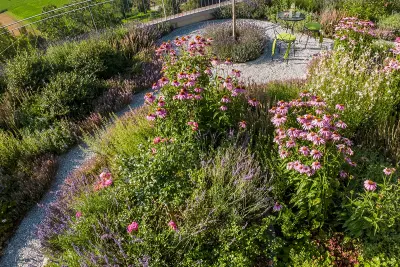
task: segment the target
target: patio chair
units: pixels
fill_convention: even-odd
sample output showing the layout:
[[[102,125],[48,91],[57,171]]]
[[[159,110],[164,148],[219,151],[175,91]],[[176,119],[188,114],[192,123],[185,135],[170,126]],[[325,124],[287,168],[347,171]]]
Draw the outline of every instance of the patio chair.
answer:
[[[272,48],[272,56],[271,54],[272,60],[273,60],[275,53],[276,47],[278,44],[278,52],[280,53],[282,43],[283,43],[287,44],[287,48],[284,55],[284,60],[288,60],[287,61],[288,64],[289,55],[291,47],[293,47],[293,52],[295,57],[295,46],[296,36],[290,33],[286,32],[282,32],[280,33],[274,28],[275,37],[273,41]]]
[[[310,37],[310,35],[314,36],[315,40],[319,37],[319,41],[320,45],[322,45],[323,39],[322,27],[320,23],[316,22],[308,22],[310,23],[306,23],[304,26],[303,32],[300,38],[301,39],[304,34],[307,34],[307,38],[306,43],[304,48],[306,48]]]

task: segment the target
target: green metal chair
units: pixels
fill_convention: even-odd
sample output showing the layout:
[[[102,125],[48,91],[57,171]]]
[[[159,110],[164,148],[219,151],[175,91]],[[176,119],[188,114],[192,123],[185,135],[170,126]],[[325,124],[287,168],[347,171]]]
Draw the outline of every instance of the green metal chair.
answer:
[[[312,35],[313,35],[315,39],[319,36],[319,41],[320,45],[322,45],[323,39],[322,29],[322,25],[320,23],[316,22],[309,22],[304,25],[303,33],[301,37],[300,36],[300,40],[304,33],[307,34],[307,38],[306,43],[304,48],[306,48],[311,34]]]
[[[287,48],[284,55],[284,60],[287,60],[287,64],[291,47],[293,47],[293,52],[295,57],[295,46],[296,36],[290,33],[285,32],[279,33],[274,28],[275,33],[275,37],[272,46],[272,59],[274,58],[277,42],[278,44],[278,52],[280,53],[282,43],[286,43],[287,44]],[[278,42],[279,40],[279,44]]]

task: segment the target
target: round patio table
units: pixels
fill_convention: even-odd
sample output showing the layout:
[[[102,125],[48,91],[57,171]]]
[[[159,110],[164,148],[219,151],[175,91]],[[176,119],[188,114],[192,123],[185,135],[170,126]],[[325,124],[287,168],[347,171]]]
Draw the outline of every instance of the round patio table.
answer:
[[[295,23],[301,21],[305,19],[305,14],[304,14],[300,12],[293,12],[291,18],[290,15],[289,17],[290,13],[289,11],[281,11],[283,12],[278,12],[277,17],[285,22],[286,28],[291,30],[292,35],[294,32],[294,27]],[[290,24],[292,24],[291,26],[290,28]]]

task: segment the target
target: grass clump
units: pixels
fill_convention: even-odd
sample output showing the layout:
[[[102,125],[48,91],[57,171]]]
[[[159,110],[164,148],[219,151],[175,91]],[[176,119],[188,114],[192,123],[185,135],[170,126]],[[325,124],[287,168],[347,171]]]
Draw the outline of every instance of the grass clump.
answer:
[[[232,24],[228,22],[217,25],[212,25],[205,29],[205,36],[212,38],[214,40],[212,49],[214,54],[223,59],[228,58],[237,63],[250,61],[259,58],[263,52],[267,42],[263,29],[254,23],[246,22],[241,22],[237,23],[236,36],[237,34],[236,40],[232,36]]]

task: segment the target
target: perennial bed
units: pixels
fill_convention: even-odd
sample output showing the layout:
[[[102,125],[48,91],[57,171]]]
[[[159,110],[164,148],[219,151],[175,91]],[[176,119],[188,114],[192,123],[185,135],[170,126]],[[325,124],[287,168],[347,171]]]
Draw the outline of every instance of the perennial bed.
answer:
[[[38,229],[41,241],[54,266],[68,265],[173,266],[331,266],[352,266],[382,262],[393,264],[397,262],[400,248],[395,243],[399,236],[399,208],[400,190],[397,171],[387,160],[374,151],[350,140],[360,129],[361,122],[380,123],[373,115],[381,102],[368,95],[361,99],[354,98],[365,91],[364,74],[372,68],[359,69],[360,77],[353,78],[340,68],[341,60],[328,64],[310,65],[310,78],[305,84],[292,82],[247,86],[240,80],[241,72],[233,68],[228,74],[217,71],[231,67],[231,61],[210,56],[211,40],[197,35],[194,39],[184,37],[162,44],[156,51],[163,63],[163,77],[153,84],[154,93],[145,94],[147,106],[116,122],[112,128],[86,137],[87,142],[98,155],[101,163],[83,172],[85,181],[76,187],[80,175],[74,175],[66,184],[57,201],[51,207],[46,220]],[[376,86],[387,92],[392,83],[397,81],[397,71],[375,65],[381,78],[374,79]],[[324,93],[332,85],[322,81],[338,78],[353,82],[354,90],[342,95]],[[371,106],[371,112],[359,113],[360,119],[353,118],[355,101],[364,112],[363,100]],[[342,50],[314,59],[323,63],[342,56]],[[350,50],[349,61],[364,64],[357,50]],[[331,77],[312,74],[331,69],[338,72]],[[393,110],[397,102],[395,98],[393,103],[386,108]],[[380,119],[391,115],[382,111]],[[351,49],[351,44],[342,49]]]

